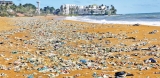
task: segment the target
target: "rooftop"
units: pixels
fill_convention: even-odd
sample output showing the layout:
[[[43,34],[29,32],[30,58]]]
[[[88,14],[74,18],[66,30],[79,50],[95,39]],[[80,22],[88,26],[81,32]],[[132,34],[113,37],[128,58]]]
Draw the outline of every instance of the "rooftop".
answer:
[[[13,4],[13,1],[0,1],[0,4],[8,4],[6,3],[10,4]]]

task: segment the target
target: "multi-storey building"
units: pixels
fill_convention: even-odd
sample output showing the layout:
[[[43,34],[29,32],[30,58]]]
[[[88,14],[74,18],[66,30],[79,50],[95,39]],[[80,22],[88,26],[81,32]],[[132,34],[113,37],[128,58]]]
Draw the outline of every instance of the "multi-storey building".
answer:
[[[71,9],[77,7],[75,4],[65,4],[61,6],[61,10],[62,14],[67,15],[69,15],[71,13]]]
[[[61,13],[64,15],[75,14],[82,15],[95,14],[105,14],[106,9],[107,11],[107,6],[103,5],[95,5],[81,6],[73,4],[65,4],[61,6]]]

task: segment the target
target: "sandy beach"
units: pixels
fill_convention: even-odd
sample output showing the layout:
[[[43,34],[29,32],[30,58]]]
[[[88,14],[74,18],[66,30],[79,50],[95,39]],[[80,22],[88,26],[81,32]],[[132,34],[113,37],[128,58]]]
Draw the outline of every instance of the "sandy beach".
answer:
[[[160,26],[153,26],[141,25],[135,26],[127,24],[101,24],[81,22],[68,20],[56,20],[51,17],[16,17],[10,18],[4,17],[0,17],[0,77],[5,78],[115,78],[115,73],[125,71],[124,78],[159,78],[160,76],[160,30]],[[128,74],[132,75],[134,76],[125,76]]]

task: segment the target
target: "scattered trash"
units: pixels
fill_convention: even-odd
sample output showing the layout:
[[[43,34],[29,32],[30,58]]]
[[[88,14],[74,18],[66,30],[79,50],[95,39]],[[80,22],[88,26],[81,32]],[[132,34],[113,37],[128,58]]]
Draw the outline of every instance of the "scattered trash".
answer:
[[[116,72],[115,75],[116,78],[125,77],[126,77],[127,73],[124,71],[120,71],[122,72]]]
[[[149,32],[149,34],[155,34],[159,31],[157,30],[152,30],[154,31]]]
[[[134,39],[135,40],[137,38],[132,37],[128,37],[124,39]]]
[[[152,58],[149,58],[149,59],[152,63],[156,63],[156,60]]]
[[[17,51],[12,51],[12,54],[17,54],[19,52]]]
[[[14,70],[19,73],[21,69],[24,69],[28,71],[35,71],[35,70],[41,73],[46,75],[46,73],[55,73],[47,76],[51,77],[55,77],[61,74],[69,74],[71,70],[79,70],[88,69],[96,71],[99,70],[107,70],[108,67],[112,67],[114,69],[115,75],[116,78],[120,78],[128,76],[133,76],[135,75],[125,72],[126,71],[116,72],[122,69],[144,70],[148,70],[154,68],[156,68],[156,64],[154,64],[158,62],[154,59],[159,58],[158,50],[159,50],[158,46],[154,45],[150,47],[146,45],[149,43],[146,38],[146,41],[141,40],[140,41],[138,37],[130,37],[126,34],[129,33],[138,33],[138,31],[128,32],[129,31],[126,32],[121,29],[116,29],[121,31],[117,34],[118,33],[106,32],[98,32],[94,33],[86,32],[79,32],[79,30],[83,30],[85,28],[83,27],[76,27],[77,24],[67,24],[63,22],[53,21],[54,20],[48,22],[48,21],[39,19],[37,20],[31,20],[28,24],[28,21],[26,24],[26,20],[21,23],[17,26],[20,26],[22,30],[13,31],[12,33],[15,33],[20,32],[25,30],[29,31],[31,36],[27,35],[28,36],[24,35],[22,38],[16,37],[15,38],[16,44],[15,42],[8,42],[7,43],[7,39],[3,34],[1,35],[6,41],[2,42],[0,42],[0,44],[4,44],[4,42],[10,46],[8,47],[15,47],[19,50],[20,47],[25,48],[24,51],[15,51],[11,51],[14,57],[9,57],[3,53],[5,53],[6,52],[1,51],[0,57],[4,59],[5,61],[9,61],[9,63],[5,63],[11,66],[15,66]],[[107,78],[110,76],[102,74],[100,76],[99,74],[95,72],[90,74],[91,75],[96,78]],[[155,58],[150,58],[144,61],[146,65],[142,65],[145,64],[140,60],[141,61],[138,60],[144,57],[142,56],[154,56]],[[10,70],[13,68],[2,65],[0,65],[0,69],[3,70]],[[154,30],[149,33],[150,34],[154,34],[159,31],[158,30]],[[28,75],[25,77],[32,78],[33,78],[37,73],[33,75]],[[118,42],[114,43],[112,39],[118,39]],[[130,52],[134,51],[134,53],[126,53],[124,54],[119,52]],[[68,27],[69,28],[65,29],[64,30],[63,25]],[[128,44],[129,41],[134,42],[133,44]],[[66,76],[67,78],[71,78],[75,76]],[[138,26],[141,24],[135,24],[132,26]],[[10,60],[14,58],[18,58],[12,62],[13,61]],[[17,43],[19,41],[23,42],[22,44]],[[141,49],[142,53],[138,53]],[[32,49],[36,49],[36,53],[34,50]],[[159,74],[157,71],[155,74]],[[80,76],[78,73],[77,77]],[[113,53],[116,52],[116,55]],[[26,28],[24,27],[22,26],[26,26]],[[147,52],[142,52],[145,51]],[[20,55],[15,55],[18,54]],[[70,57],[73,56],[75,57]]]
[[[133,74],[127,73],[126,77],[127,76],[135,76]]]
[[[81,63],[86,64],[88,62],[85,60],[80,60]]]
[[[95,72],[91,75],[95,78],[97,77],[97,73]]]
[[[140,26],[140,24],[133,24],[133,26]]]
[[[0,42],[1,45],[5,43],[4,42]]]
[[[30,75],[26,78],[34,78],[34,76],[32,75]]]

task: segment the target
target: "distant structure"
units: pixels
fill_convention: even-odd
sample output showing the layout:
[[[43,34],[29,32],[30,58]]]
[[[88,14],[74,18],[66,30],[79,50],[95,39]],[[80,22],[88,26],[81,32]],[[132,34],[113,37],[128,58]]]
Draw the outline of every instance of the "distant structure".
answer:
[[[76,5],[74,4],[65,4],[61,6],[61,11],[63,15],[67,15],[71,14],[71,10],[75,9],[76,7]]]
[[[37,12],[39,16],[40,14],[40,1],[37,1]]]
[[[107,14],[107,16],[110,12],[109,8],[108,7],[108,6],[101,4],[103,5],[97,5],[95,4],[91,5],[83,6],[72,4],[63,4],[65,5],[61,5],[60,10],[61,8],[61,14],[66,15],[70,15],[70,14],[72,15],[76,14],[81,15],[91,15],[95,14],[99,15],[103,15]]]
[[[0,3],[0,5],[4,5],[9,4],[7,5],[12,5],[13,3],[14,2],[10,1],[1,0]]]

